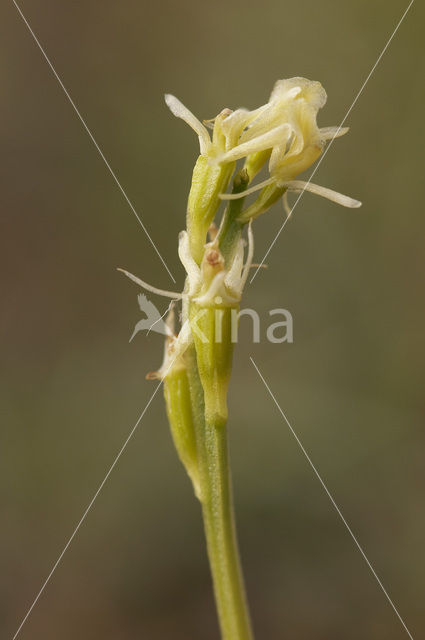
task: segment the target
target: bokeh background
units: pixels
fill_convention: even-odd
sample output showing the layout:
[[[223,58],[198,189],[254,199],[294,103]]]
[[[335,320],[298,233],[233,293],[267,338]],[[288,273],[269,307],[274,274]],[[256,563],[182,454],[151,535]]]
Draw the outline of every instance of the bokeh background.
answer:
[[[252,354],[415,638],[425,634],[424,399],[425,344],[424,251],[423,5],[416,1],[347,121],[352,131],[332,146],[314,180],[364,201],[362,209],[350,211],[306,193],[268,258],[268,266],[247,289],[244,304],[259,310],[263,325],[262,343],[253,345],[246,320],[236,352],[230,400],[230,437],[240,541],[257,639],[400,639],[408,637],[247,358]],[[115,271],[121,265],[160,287],[174,286],[10,0],[1,5],[0,69],[1,73],[1,378],[1,638],[11,638],[153,391],[144,374],[161,363],[162,337],[154,333],[127,340],[139,317],[135,286]],[[228,2],[62,1],[21,0],[22,9],[181,287],[184,275],[176,253],[177,233],[184,227],[185,205],[197,144],[196,136],[165,109],[162,93],[174,92],[202,118],[212,117],[222,108],[263,104],[276,78],[301,75],[322,81],[330,98],[320,117],[321,126],[339,124],[408,3],[394,0]],[[218,633],[198,505],[172,447],[161,398],[158,393],[21,632],[22,639],[218,639]],[[286,307],[294,316],[294,344],[271,345],[264,340],[269,308]],[[278,205],[256,224],[256,256],[260,260],[283,220]],[[165,300],[152,298],[165,311]]]

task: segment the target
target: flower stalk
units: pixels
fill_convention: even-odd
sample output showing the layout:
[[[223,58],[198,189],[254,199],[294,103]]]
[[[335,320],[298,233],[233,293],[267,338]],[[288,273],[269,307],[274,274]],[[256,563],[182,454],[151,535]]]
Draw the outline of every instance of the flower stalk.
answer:
[[[243,291],[252,262],[254,249],[252,223],[281,198],[288,214],[287,193],[308,190],[350,208],[361,206],[358,201],[326,188],[295,179],[320,156],[327,141],[344,134],[349,130],[335,127],[319,128],[316,121],[317,112],[326,103],[326,93],[320,84],[300,77],[276,82],[268,103],[252,111],[223,109],[213,120],[202,123],[174,96],[166,95],[166,103],[174,115],[184,120],[198,135],[201,153],[195,164],[188,201],[186,228],[179,236],[179,256],[187,274],[182,293],[159,290],[126,271],[128,277],[143,288],[173,300],[167,322],[164,360],[159,370],[147,376],[163,380],[167,413],[176,450],[192,482],[195,493],[201,504],[209,559],[220,626],[223,640],[253,640],[237,543],[227,440],[227,394],[232,365],[234,338],[233,318],[238,314]],[[180,329],[176,332],[174,324],[174,306],[178,300],[182,303]],[[227,203],[219,227],[214,226],[222,201]],[[268,178],[250,186],[263,168],[268,170]],[[245,207],[245,199],[255,193],[254,199]],[[243,168],[237,169],[238,161],[244,161]],[[232,193],[226,192],[232,181]]]
[[[204,389],[198,372],[196,351],[193,346],[188,349],[187,358],[196,438],[201,502],[208,556],[213,580],[213,586],[221,633],[223,640],[249,640],[253,638],[236,535],[226,429],[224,423],[205,420]]]

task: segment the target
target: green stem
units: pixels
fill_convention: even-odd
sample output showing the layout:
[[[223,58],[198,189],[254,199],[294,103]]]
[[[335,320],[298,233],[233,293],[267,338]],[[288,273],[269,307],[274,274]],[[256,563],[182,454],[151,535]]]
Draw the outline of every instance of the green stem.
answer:
[[[207,425],[205,434],[208,470],[208,499],[202,502],[204,523],[210,564],[213,577],[215,595],[223,640],[249,640],[253,637],[251,629],[236,535],[230,475],[228,457],[227,434],[226,428],[221,427],[217,428],[213,425]]]
[[[220,249],[224,257],[227,265],[231,260],[232,254],[237,245],[237,242],[241,235],[244,224],[237,221],[242,209],[245,198],[241,197],[237,199],[229,201],[219,231],[218,238]],[[246,190],[249,180],[248,174],[245,170],[241,170],[234,176],[232,194],[239,194]]]
[[[200,493],[208,553],[220,626],[223,640],[253,640],[236,535],[228,452],[227,435],[226,427],[205,423],[203,391],[197,368],[195,348],[190,348],[187,357],[188,373],[191,392],[200,480]]]

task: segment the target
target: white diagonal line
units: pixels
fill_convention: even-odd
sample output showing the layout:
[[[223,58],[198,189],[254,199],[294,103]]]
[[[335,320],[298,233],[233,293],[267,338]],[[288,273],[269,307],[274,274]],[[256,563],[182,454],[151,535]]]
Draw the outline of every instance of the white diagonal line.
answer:
[[[298,196],[291,210],[291,217],[294,210],[317,171],[336,137],[354,107],[367,84],[394,37],[415,0],[411,0],[392,33],[363,83],[335,133],[333,137],[330,141],[310,176],[306,184]],[[251,278],[250,283],[251,284],[265,261],[287,223],[289,219],[289,215],[283,223],[271,243],[259,265]]]
[[[331,502],[345,526],[354,542],[379,585],[385,596],[411,640],[414,639],[386,590],[365,553],[330,492],[321,476],[317,470],[310,457],[293,428],[274,395],[269,386],[252,357],[249,358],[272,399],[286,423],[299,446]]]
[[[129,434],[110,467],[105,476],[87,507],[67,542],[58,558],[52,567],[48,575],[18,628],[12,639],[15,640],[31,613],[45,589],[67,550],[81,526],[106,482],[137,428],[158,391],[161,386],[163,381],[161,380],[158,384],[149,400]]]
[[[58,82],[90,138],[97,150],[130,208],[140,224],[148,239],[174,283],[176,281],[162,256],[145,226],[134,207],[105,156],[75,104],[50,60],[35,34],[17,3],[16,0],[12,1],[25,24]]]

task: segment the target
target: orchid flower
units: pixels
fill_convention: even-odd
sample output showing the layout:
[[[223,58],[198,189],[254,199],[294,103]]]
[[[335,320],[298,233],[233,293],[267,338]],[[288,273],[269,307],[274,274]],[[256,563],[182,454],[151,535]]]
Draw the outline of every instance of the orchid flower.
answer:
[[[187,231],[182,231],[179,236],[179,257],[186,271],[186,281],[185,290],[180,293],[160,289],[149,284],[124,269],[118,269],[131,280],[149,292],[171,299],[172,304],[166,320],[167,334],[164,351],[163,363],[158,371],[148,374],[149,378],[164,378],[173,366],[180,366],[182,356],[193,341],[188,318],[184,322],[177,336],[174,332],[174,308],[173,303],[178,300],[182,300],[186,304],[191,301],[203,307],[222,305],[226,307],[235,306],[240,302],[252,263],[254,250],[254,241],[251,223],[248,227],[248,247],[246,259],[244,262],[245,242],[242,238],[239,239],[233,258],[228,268],[224,267],[224,261],[219,249],[217,239],[206,244],[204,256],[201,267],[198,266],[191,255]],[[132,338],[138,330],[136,325]],[[210,274],[205,273],[210,269]]]
[[[282,190],[285,195],[284,202],[285,209],[289,215],[286,192],[298,192],[306,190],[331,200],[346,207],[356,208],[362,205],[359,201],[327,188],[305,181],[295,180],[296,176],[304,171],[318,159],[328,141],[341,136],[348,132],[348,127],[329,127],[319,128],[317,124],[317,111],[325,105],[327,97],[325,91],[320,83],[298,77],[287,80],[280,80],[276,82],[266,109],[254,120],[244,134],[245,137],[264,136],[266,130],[273,133],[279,127],[278,122],[286,121],[286,127],[282,136],[275,141],[270,152],[268,164],[269,178],[245,191],[244,196],[271,186]],[[245,221],[253,218],[263,212],[261,198],[259,201],[246,209],[241,219]],[[235,199],[242,195],[221,194],[221,198],[226,200]],[[234,153],[229,152],[221,157],[228,159],[234,157]]]

